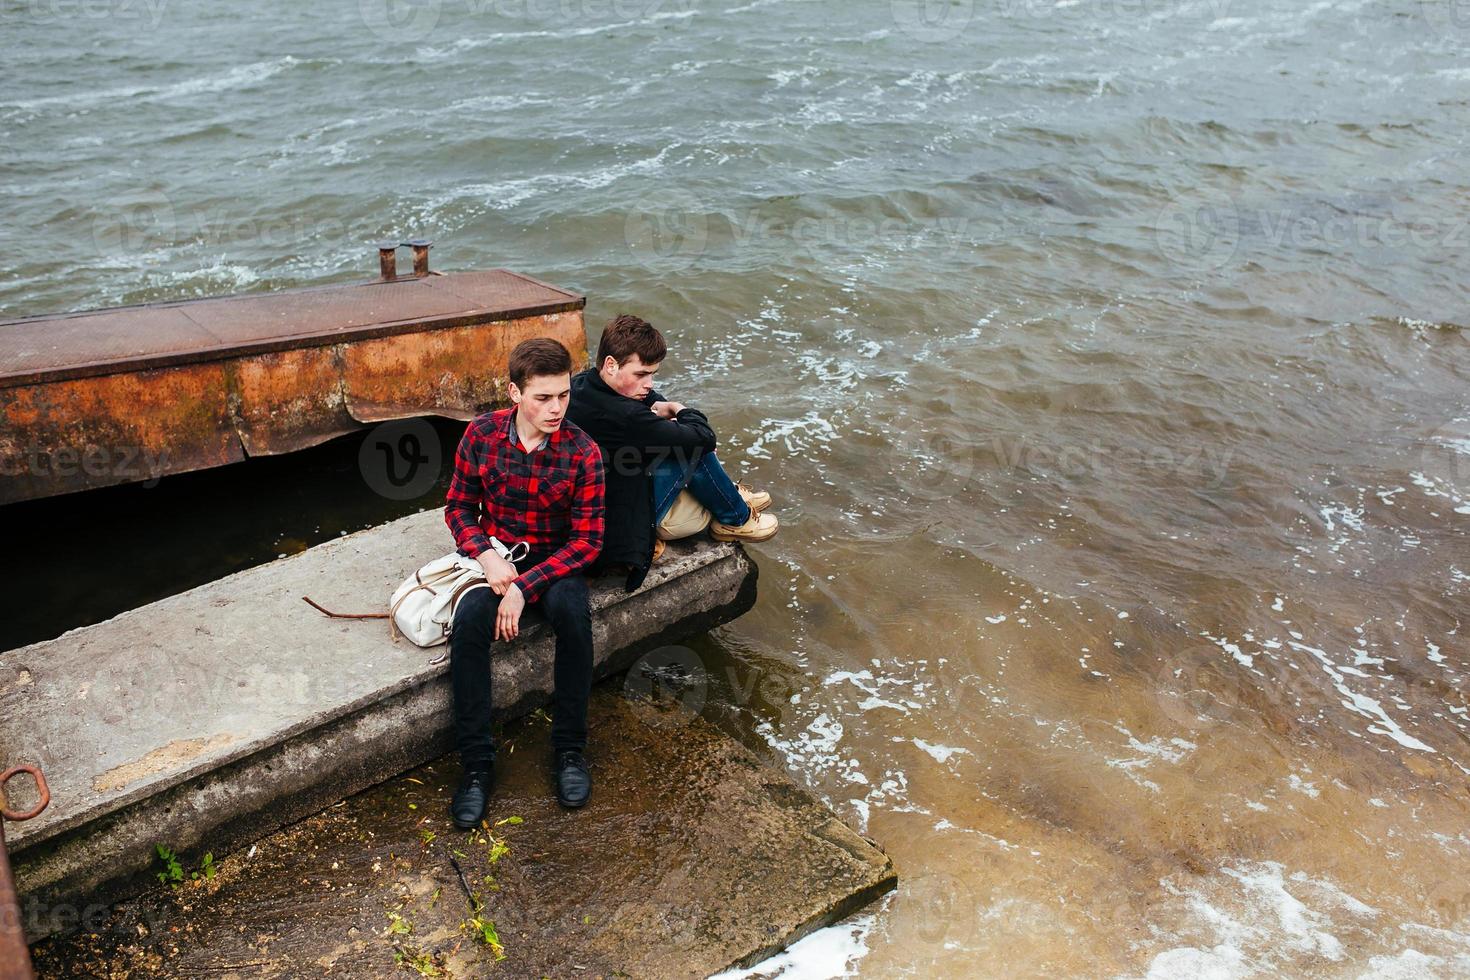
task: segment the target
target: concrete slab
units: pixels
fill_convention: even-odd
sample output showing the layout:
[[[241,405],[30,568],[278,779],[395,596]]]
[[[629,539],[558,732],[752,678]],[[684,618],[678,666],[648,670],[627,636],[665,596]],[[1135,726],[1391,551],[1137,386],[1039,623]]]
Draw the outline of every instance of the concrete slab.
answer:
[[[554,801],[544,752],[549,726],[543,712],[506,727],[486,832],[467,834],[453,829],[445,813],[459,770],[448,758],[358,795],[220,862],[216,877],[155,890],[87,923],[87,931],[39,944],[33,950],[42,977],[380,977],[410,969],[437,976],[703,978],[728,966],[754,964],[816,928],[833,923],[894,886],[894,868],[885,855],[779,772],[765,767],[742,745],[681,708],[628,697],[625,686],[596,688],[589,717],[595,794],[586,809],[565,812]],[[478,896],[503,948],[503,960],[468,927],[471,893]]]
[[[330,620],[301,601],[304,594],[341,613],[381,610],[395,585],[425,561],[447,551],[452,543],[439,511],[429,511],[339,539],[43,642],[0,654],[0,767],[28,761],[43,766],[52,789],[52,805],[40,818],[6,828],[21,898],[48,909],[75,909],[116,901],[146,886],[154,841],[168,841],[183,854],[205,846],[220,855],[448,750],[451,715],[447,663],[433,663],[445,650],[390,642],[386,620]],[[611,578],[594,587],[594,625],[599,677],[623,669],[641,652],[704,630],[742,614],[754,602],[756,567],[738,547],[702,543],[677,546],[631,597]],[[554,653],[549,627],[535,621],[494,660],[496,704],[504,719],[524,714],[549,699]]]

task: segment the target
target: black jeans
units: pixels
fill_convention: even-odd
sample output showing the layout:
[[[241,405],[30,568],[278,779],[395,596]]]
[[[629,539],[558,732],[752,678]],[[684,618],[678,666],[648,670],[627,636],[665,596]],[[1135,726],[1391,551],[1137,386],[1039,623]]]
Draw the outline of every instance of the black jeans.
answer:
[[[528,613],[537,609],[549,622],[555,634],[554,683],[551,742],[553,750],[585,750],[587,739],[587,712],[593,673],[593,648],[588,583],[580,573],[556,580],[522,615],[521,626],[524,632]],[[484,768],[495,759],[496,748],[492,728],[492,678],[490,662],[495,620],[501,597],[488,588],[476,588],[465,594],[457,605],[451,627],[450,658],[457,746],[464,768]],[[522,572],[546,557],[534,553],[516,564]]]

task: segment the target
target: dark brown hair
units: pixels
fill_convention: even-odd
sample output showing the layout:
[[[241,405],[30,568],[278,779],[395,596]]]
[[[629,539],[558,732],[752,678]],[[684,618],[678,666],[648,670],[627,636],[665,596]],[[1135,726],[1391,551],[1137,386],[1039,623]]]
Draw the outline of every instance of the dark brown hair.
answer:
[[[606,326],[599,342],[596,364],[599,369],[610,355],[620,367],[636,353],[644,365],[657,364],[663,360],[667,352],[666,344],[660,332],[645,320],[630,314],[620,314]]]
[[[563,345],[554,339],[542,337],[526,340],[518,344],[511,352],[508,363],[510,380],[520,388],[524,388],[526,382],[534,377],[570,374],[572,366],[571,355]]]

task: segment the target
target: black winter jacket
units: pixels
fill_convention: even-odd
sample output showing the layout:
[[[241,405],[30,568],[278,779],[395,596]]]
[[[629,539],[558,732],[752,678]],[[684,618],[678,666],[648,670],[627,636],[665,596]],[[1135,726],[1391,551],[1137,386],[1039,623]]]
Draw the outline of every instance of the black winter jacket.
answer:
[[[606,487],[606,527],[604,543],[595,568],[623,565],[630,567],[626,587],[629,592],[640,586],[651,564],[655,535],[652,468],[667,458],[693,463],[701,453],[716,449],[716,436],[703,412],[687,407],[672,420],[660,418],[650,409],[654,402],[666,400],[657,390],[641,401],[618,394],[605,383],[595,369],[589,368],[573,376],[567,418],[596,442],[603,453]]]

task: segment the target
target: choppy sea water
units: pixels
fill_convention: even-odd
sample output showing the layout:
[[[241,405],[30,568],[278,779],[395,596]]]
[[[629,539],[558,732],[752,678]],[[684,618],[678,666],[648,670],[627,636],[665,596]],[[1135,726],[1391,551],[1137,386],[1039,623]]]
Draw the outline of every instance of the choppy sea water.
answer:
[[[711,412],[730,468],[775,493],[783,532],[760,549],[762,595],[755,611],[693,648],[710,664],[709,711],[791,771],[894,856],[904,883],[884,904],[757,971],[758,976],[1409,976],[1470,974],[1469,604],[1470,392],[1466,336],[1470,206],[1464,135],[1470,128],[1470,9],[1461,0],[1267,4],[1263,0],[874,3],[510,0],[184,6],[167,0],[5,0],[0,172],[6,206],[0,316],[367,278],[380,237],[430,236],[437,268],[510,267],[589,294],[589,325],[630,310],[657,323],[673,342],[664,390]]]

